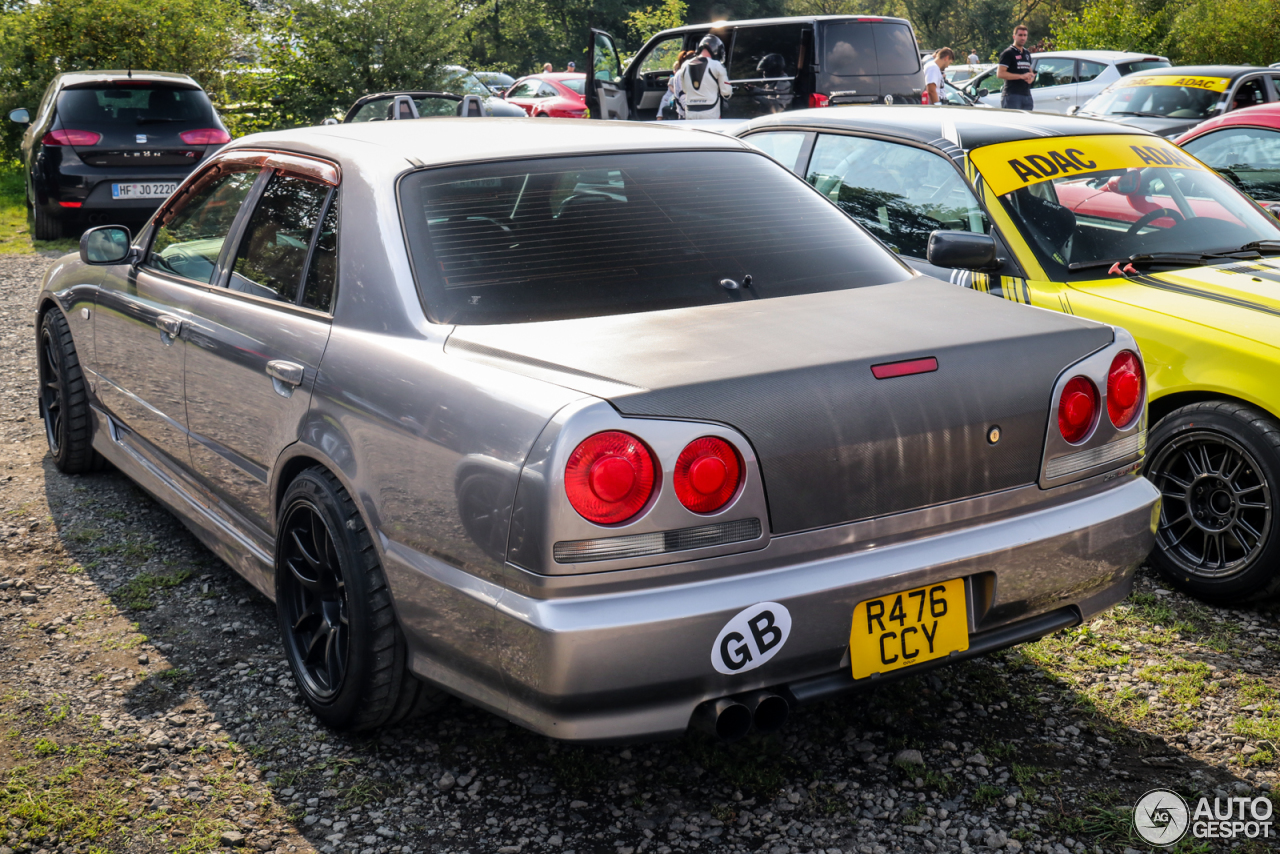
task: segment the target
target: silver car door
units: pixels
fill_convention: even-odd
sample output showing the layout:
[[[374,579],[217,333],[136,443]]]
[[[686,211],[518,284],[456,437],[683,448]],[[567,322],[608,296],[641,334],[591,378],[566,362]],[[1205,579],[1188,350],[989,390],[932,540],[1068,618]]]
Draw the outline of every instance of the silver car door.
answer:
[[[190,460],[187,446],[183,372],[191,302],[212,280],[228,233],[256,177],[257,170],[214,170],[197,179],[185,195],[161,213],[139,265],[106,267],[97,294],[94,324],[97,397],[118,425],[127,429],[119,438],[164,467],[187,468]]]
[[[1076,89],[1076,62],[1073,58],[1059,57],[1044,57],[1035,60],[1033,67],[1035,78],[1031,85],[1036,111],[1065,113],[1075,103]]]
[[[186,395],[192,459],[196,477],[212,499],[265,548],[270,545],[273,524],[268,486],[272,466],[284,448],[295,441],[308,408],[317,369],[329,336],[336,271],[337,170],[329,165],[326,180],[275,167],[235,239],[220,286],[201,293],[193,305],[186,370]]]

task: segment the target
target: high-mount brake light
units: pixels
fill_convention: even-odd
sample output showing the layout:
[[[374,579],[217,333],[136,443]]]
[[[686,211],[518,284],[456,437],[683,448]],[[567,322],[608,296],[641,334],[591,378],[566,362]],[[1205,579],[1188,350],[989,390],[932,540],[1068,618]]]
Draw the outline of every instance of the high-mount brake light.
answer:
[[[1143,369],[1137,357],[1132,351],[1124,350],[1115,356],[1110,367],[1107,380],[1107,407],[1111,422],[1118,428],[1124,429],[1130,426],[1141,407],[1143,391]]]
[[[678,457],[673,473],[673,487],[680,502],[688,509],[697,513],[710,513],[722,509],[735,495],[742,480],[743,464],[737,451],[728,441],[715,437],[701,437],[690,442]]]
[[[587,438],[577,446],[568,459],[565,471],[565,487],[567,496],[574,509],[587,520],[600,525],[617,524],[631,519],[647,504],[657,485],[657,470],[652,453],[637,437],[620,431],[605,431]]]
[[[185,144],[194,145],[225,144],[230,141],[230,136],[226,131],[219,128],[209,128],[185,131],[179,134],[180,138]]]
[[[97,144],[101,138],[101,134],[89,131],[62,129],[47,132],[42,139],[42,144],[48,146],[91,146]]]
[[[1098,408],[1098,392],[1092,381],[1082,376],[1076,376],[1066,383],[1060,396],[1058,408],[1058,423],[1061,434],[1067,442],[1074,444],[1080,441],[1089,433],[1095,422]]]
[[[809,96],[809,101],[808,106],[811,108],[819,108],[828,107],[830,103],[830,97],[821,93],[811,93]]]

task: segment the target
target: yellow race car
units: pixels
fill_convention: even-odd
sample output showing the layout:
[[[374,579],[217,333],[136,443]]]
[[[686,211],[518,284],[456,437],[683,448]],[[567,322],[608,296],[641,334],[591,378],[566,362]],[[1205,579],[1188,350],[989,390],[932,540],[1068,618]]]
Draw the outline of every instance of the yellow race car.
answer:
[[[1164,495],[1152,563],[1174,584],[1212,601],[1242,602],[1280,591],[1280,244],[1280,223],[1212,170],[1165,139],[1113,123],[1045,114],[941,107],[857,107],[808,110],[759,119],[735,132],[788,166],[923,272],[1009,300],[1086,317],[1128,328],[1140,344],[1151,397],[1147,474]],[[992,382],[1018,365],[992,365]]]

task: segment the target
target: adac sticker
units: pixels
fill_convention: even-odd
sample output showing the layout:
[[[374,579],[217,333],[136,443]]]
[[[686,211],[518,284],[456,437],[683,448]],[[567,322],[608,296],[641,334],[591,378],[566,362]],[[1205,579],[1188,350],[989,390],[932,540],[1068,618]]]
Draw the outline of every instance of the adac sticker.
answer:
[[[747,672],[764,664],[776,655],[784,646],[791,630],[791,617],[786,607],[776,602],[761,602],[746,608],[729,620],[719,633],[711,652],[712,665],[720,674],[731,675]]]
[[[1052,179],[1070,179],[1098,171],[1155,166],[1204,169],[1200,163],[1166,140],[1149,136],[1100,135],[1083,137],[1053,137],[1005,143],[978,148],[970,152],[970,159],[996,195],[1003,195],[1016,189]]]
[[[1193,88],[1216,92],[1224,92],[1230,85],[1230,78],[1191,76],[1167,75],[1141,76],[1134,75],[1123,78],[1115,84],[1115,88],[1130,88],[1144,86],[1171,86]]]

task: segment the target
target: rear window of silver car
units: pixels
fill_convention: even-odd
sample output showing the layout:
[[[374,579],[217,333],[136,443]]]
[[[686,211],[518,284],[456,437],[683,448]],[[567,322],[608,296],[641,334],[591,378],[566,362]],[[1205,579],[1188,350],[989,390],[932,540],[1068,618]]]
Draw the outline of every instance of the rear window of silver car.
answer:
[[[464,324],[514,323],[631,313],[846,289],[901,281],[913,275],[891,253],[788,171],[758,153],[742,151],[690,151],[555,158],[443,168],[410,173],[401,182],[402,213],[417,280],[428,315],[434,322]]]

